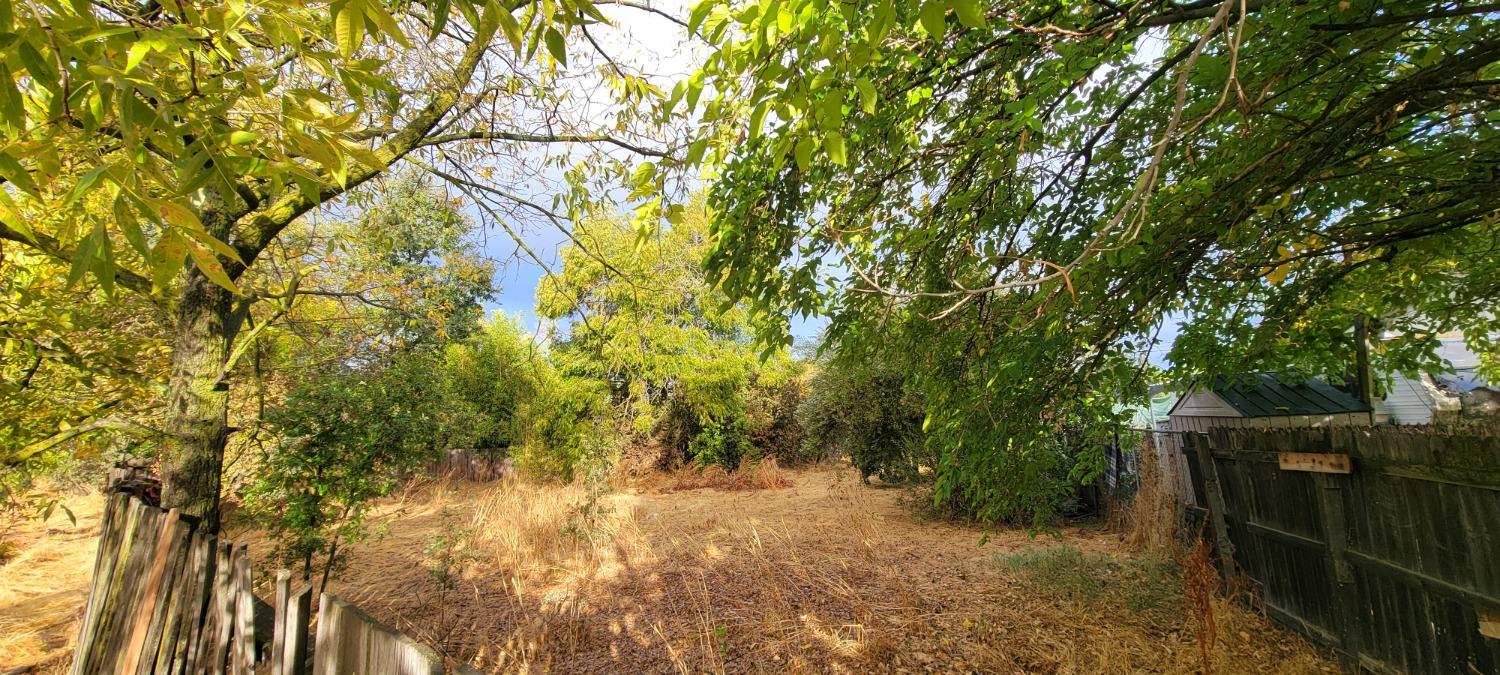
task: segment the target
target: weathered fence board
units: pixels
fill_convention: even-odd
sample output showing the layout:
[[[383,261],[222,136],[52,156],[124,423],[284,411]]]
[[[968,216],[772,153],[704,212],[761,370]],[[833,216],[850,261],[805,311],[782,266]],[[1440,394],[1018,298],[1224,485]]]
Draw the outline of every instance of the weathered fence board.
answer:
[[[166,511],[144,502],[139,478],[127,490],[111,490],[101,522],[99,545],[72,670],[75,675],[131,674],[142,675],[251,675],[267,660],[272,675],[307,675],[309,663],[308,632],[312,587],[292,593],[290,574],[282,570],[276,577],[272,625],[263,627],[260,643],[269,643],[263,654],[257,650],[256,605],[249,549],[222,542],[176,511]],[[312,649],[317,673],[348,674],[434,675],[444,673],[443,660],[431,649],[394,630],[377,623],[358,610],[325,593],[321,601],[317,640]]]
[[[516,475],[513,461],[501,451],[489,450],[456,449],[449,451],[440,459],[429,467],[429,472],[434,476],[477,482],[487,482],[511,479]]]
[[[356,608],[325,592],[321,596],[316,649],[314,653],[314,675],[358,675],[366,673],[380,673],[392,675],[443,675],[443,660],[434,650],[374,620]]]
[[[1237,569],[1255,582],[1261,601],[1271,615],[1336,648],[1364,670],[1417,673],[1500,672],[1500,640],[1484,635],[1482,618],[1500,610],[1500,439],[1492,436],[1383,428],[1224,430],[1189,437],[1191,472],[1200,503],[1208,503],[1218,546],[1229,553]]]

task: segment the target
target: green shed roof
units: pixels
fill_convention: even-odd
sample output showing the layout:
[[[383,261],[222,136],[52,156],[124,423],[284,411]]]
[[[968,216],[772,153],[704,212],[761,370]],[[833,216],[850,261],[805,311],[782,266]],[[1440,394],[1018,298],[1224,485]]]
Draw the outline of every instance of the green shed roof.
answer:
[[[1305,379],[1288,379],[1273,373],[1257,373],[1246,379],[1220,380],[1211,389],[1238,411],[1248,417],[1262,417],[1296,415],[1313,415],[1370,412],[1373,408],[1352,395],[1319,380]]]

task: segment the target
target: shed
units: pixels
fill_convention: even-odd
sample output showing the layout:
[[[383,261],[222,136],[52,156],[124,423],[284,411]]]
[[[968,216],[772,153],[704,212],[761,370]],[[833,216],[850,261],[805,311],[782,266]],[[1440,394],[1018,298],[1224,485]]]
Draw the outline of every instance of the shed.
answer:
[[[1213,428],[1298,428],[1336,426],[1369,426],[1376,422],[1375,409],[1350,394],[1321,381],[1287,377],[1272,373],[1258,373],[1241,378],[1216,380],[1210,383],[1193,383],[1168,413],[1169,432],[1158,446],[1165,473],[1173,483],[1173,489],[1179,501],[1191,504],[1194,499],[1183,451],[1182,435],[1186,432],[1206,432]]]

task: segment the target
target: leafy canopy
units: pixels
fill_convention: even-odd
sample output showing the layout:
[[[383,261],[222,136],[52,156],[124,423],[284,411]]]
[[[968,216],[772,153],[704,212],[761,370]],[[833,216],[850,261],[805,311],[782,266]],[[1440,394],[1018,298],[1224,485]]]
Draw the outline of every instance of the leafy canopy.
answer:
[[[605,18],[588,0],[537,3],[461,0],[414,4],[345,0],[326,5],[295,1],[214,4],[38,1],[21,3],[5,0],[0,5],[0,174],[9,187],[0,193],[0,234],[72,262],[74,277],[91,272],[109,292],[118,279],[138,291],[163,290],[188,260],[215,282],[231,289],[238,274],[292,218],[370,178],[422,147],[489,141],[508,143],[603,140],[588,134],[532,134],[504,128],[506,121],[472,116],[475,106],[507,95],[519,101],[518,113],[557,94],[529,63],[566,63],[565,33]],[[514,71],[505,74],[488,54],[492,40],[513,54]],[[481,65],[499,86],[481,90],[470,85]],[[96,195],[113,206],[100,212],[72,208]],[[620,76],[638,94],[647,90],[637,77]],[[224,225],[242,220],[233,233]]]
[[[858,358],[892,358],[912,366],[927,393],[929,441],[940,451],[938,496],[964,495],[993,517],[1028,508],[1062,438],[1097,444],[1106,439],[1116,399],[1145,392],[1138,368],[1164,319],[1182,315],[1188,324],[1172,355],[1181,377],[1271,368],[1339,376],[1349,371],[1354,318],[1371,315],[1401,335],[1375,348],[1376,368],[1435,367],[1433,333],[1463,327],[1494,364],[1495,234],[1499,114],[1491,86],[1500,72],[1500,23],[1482,6],[1364,0],[1312,3],[888,0],[863,9],[819,0],[707,1],[695,6],[690,24],[717,49],[675,96],[702,120],[695,147],[712,171],[710,280],[765,315],[827,312],[829,344]],[[1074,478],[1087,479],[1103,459],[1095,453],[1079,456]],[[783,326],[762,336],[771,342],[788,340]]]

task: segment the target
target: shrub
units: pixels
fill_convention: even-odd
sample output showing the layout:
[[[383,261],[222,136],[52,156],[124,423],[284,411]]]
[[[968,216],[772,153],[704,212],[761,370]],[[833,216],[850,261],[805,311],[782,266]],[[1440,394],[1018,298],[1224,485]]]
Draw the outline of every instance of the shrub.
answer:
[[[688,455],[699,465],[717,465],[727,469],[739,466],[742,458],[755,458],[755,447],[751,444],[747,430],[748,425],[744,417],[735,417],[725,420],[709,420],[692,439],[688,448]]]
[[[431,461],[443,438],[441,385],[434,357],[409,353],[388,364],[322,377],[294,391],[283,404],[267,412],[266,418],[277,439],[273,449],[264,456],[246,493],[247,511],[270,531],[277,541],[276,555],[284,565],[301,564],[304,579],[310,579],[319,556],[323,558],[323,585],[343,561],[339,556],[342,543],[360,542],[368,535],[363,523],[371,500],[389,493],[413,470]]]
[[[754,376],[745,396],[749,440],[761,457],[775,457],[788,464],[818,460],[819,456],[804,456],[802,428],[797,419],[797,411],[806,395],[806,363],[785,358],[774,358],[761,366]]]
[[[922,434],[922,399],[908,385],[902,373],[886,367],[844,363],[836,359],[821,364],[808,385],[808,393],[795,413],[803,438],[801,456],[843,455],[849,457],[865,479],[875,476],[886,482],[907,482],[917,477],[919,467],[930,461],[925,452]]]
[[[560,376],[543,362],[536,369],[535,387],[530,396],[517,409],[519,444],[512,453],[519,469],[531,475],[571,480],[594,465],[609,463],[614,450],[608,387],[601,381],[590,378]]]

